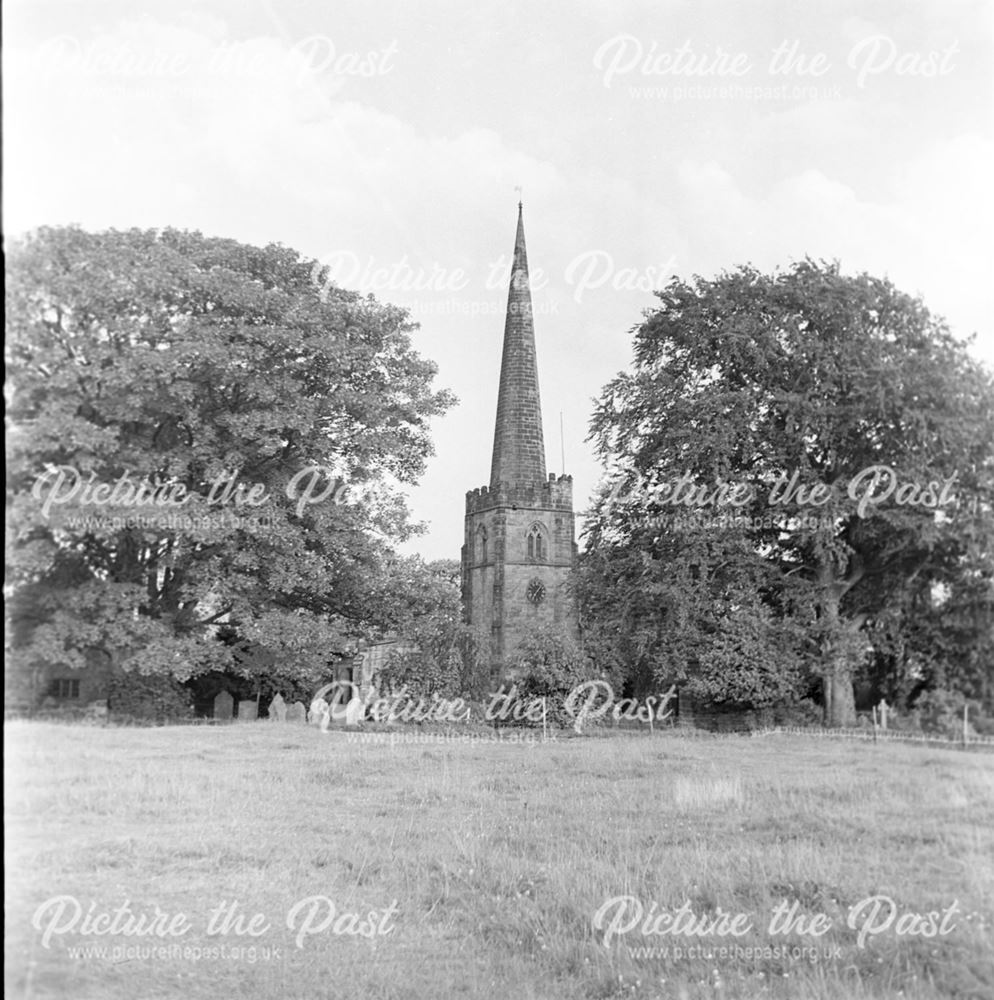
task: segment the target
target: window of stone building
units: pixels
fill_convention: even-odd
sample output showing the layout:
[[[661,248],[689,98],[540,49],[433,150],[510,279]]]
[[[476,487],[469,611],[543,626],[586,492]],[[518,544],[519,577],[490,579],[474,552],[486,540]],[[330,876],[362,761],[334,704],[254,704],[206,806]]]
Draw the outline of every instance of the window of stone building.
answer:
[[[50,685],[49,692],[50,696],[62,699],[78,699],[80,696],[80,683],[79,679],[71,679],[61,678],[52,680]]]
[[[527,558],[539,561],[545,561],[547,554],[547,548],[544,536],[540,525],[536,523],[529,530],[526,543],[527,547]]]
[[[488,557],[487,546],[487,533],[485,528],[481,526],[478,530],[477,535],[477,539],[476,554],[478,563],[485,563]]]

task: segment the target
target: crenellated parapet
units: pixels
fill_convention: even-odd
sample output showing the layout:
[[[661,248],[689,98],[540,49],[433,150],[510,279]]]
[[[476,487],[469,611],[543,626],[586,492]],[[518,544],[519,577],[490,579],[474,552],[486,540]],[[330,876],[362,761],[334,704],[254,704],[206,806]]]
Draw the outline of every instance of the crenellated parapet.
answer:
[[[496,488],[485,486],[466,492],[466,514],[472,514],[503,507],[518,508],[531,508],[572,512],[573,506],[573,476],[550,473],[547,481],[524,483],[499,483]]]

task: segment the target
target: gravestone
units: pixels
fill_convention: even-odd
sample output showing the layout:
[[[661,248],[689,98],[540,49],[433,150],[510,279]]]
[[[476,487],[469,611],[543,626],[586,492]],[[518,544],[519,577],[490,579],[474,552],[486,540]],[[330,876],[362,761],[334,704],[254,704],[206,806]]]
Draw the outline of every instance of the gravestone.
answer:
[[[220,691],[214,699],[213,712],[213,718],[220,720],[230,720],[233,715],[233,710],[234,700],[231,694],[226,691]]]
[[[249,700],[240,700],[238,703],[238,717],[239,721],[253,721],[257,719],[258,713],[258,704],[254,698]]]
[[[319,725],[323,724],[324,715],[328,712],[329,708],[327,701],[322,698],[315,698],[312,702],[310,708],[308,718],[309,723],[313,725]]]
[[[882,730],[887,731],[887,718],[888,706],[885,700],[882,699],[879,705],[880,721],[880,726]]]
[[[364,703],[362,699],[357,696],[351,699],[346,706],[345,713],[345,726],[357,726],[362,720],[364,716]]]
[[[296,701],[287,707],[286,721],[290,723],[306,723],[306,709],[302,702]]]
[[[277,693],[272,700],[269,706],[269,718],[273,721],[286,722],[287,716],[287,706],[281,694]]]

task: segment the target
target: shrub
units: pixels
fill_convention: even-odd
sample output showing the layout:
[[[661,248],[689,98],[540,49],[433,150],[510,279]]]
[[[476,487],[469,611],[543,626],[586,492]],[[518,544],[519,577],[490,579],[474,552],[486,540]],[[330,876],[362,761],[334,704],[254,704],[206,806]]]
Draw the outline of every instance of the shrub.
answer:
[[[134,673],[117,673],[110,680],[108,695],[108,708],[114,721],[133,720],[160,723],[184,721],[192,718],[193,710],[190,690],[170,677],[163,675],[146,675]]]
[[[970,723],[976,733],[982,736],[994,736],[994,718],[983,716],[974,717],[971,713],[970,719]]]
[[[776,725],[791,727],[813,727],[822,725],[823,710],[810,699],[802,699],[796,703],[774,706],[772,713]]]
[[[543,698],[547,698],[547,723],[563,727],[571,727],[575,721],[564,706],[571,691],[579,684],[593,677],[592,663],[585,657],[580,646],[571,636],[557,629],[550,629],[532,636],[520,649],[515,671],[518,700],[527,703]],[[541,725],[535,722],[507,720],[507,724]]]
[[[921,711],[914,709],[907,713],[898,714],[896,711],[888,711],[887,718],[887,726],[888,730],[894,730],[904,732],[922,732],[922,724]]]
[[[939,733],[949,737],[954,737],[962,734],[962,725],[964,705],[970,704],[960,692],[938,689],[924,692],[917,700],[914,707],[920,715],[922,731]]]

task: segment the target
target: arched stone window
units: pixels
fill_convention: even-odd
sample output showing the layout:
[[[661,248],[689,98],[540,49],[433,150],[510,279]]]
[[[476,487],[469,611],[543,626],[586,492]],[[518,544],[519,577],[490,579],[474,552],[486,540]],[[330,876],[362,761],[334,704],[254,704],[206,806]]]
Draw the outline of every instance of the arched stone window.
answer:
[[[487,533],[485,527],[480,526],[477,532],[476,539],[476,563],[486,563],[488,558]]]
[[[532,525],[527,534],[526,543],[527,558],[536,561],[546,561],[548,554],[548,550],[547,541],[542,526],[537,522]]]

